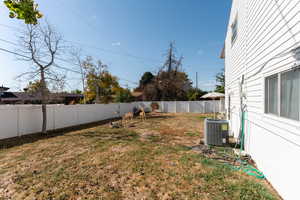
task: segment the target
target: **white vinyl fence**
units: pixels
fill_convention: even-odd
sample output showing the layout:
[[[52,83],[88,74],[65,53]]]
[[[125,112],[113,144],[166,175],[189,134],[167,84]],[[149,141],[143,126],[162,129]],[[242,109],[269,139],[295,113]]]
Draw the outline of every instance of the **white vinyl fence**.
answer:
[[[146,109],[151,109],[151,102],[136,102],[132,103],[101,104],[83,105],[47,105],[47,130],[53,130],[75,126],[119,117],[128,112],[132,111],[134,107],[142,106]],[[40,132],[42,127],[42,114],[40,105],[0,105],[0,139],[10,138]],[[158,102],[161,112],[178,113],[183,112],[206,113],[213,112],[215,108],[217,112],[222,112],[224,108],[222,101],[202,101],[200,102]]]
[[[155,102],[158,103],[159,107],[159,111],[166,113],[210,113],[217,112],[221,113],[226,111],[225,110],[224,100],[217,100],[215,101],[159,101]],[[136,102],[136,106],[140,105],[149,110],[151,110],[151,103],[153,102]]]
[[[128,103],[120,104],[111,104],[103,105],[105,104],[82,105],[47,105],[47,130],[52,130],[80,125],[118,117],[124,114],[133,110],[134,104]],[[0,139],[2,139],[20,136],[28,134],[40,132],[42,127],[42,114],[40,105],[0,105]]]

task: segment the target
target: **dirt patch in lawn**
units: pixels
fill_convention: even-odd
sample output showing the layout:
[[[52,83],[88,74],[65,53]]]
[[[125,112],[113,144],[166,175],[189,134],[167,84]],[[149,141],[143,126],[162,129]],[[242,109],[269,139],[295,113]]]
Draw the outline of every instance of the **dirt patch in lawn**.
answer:
[[[152,114],[144,123],[137,119],[133,120],[129,128],[111,129],[108,124],[72,132],[59,136],[37,141],[19,146],[0,150],[0,199],[109,199],[244,199],[278,199],[275,193],[266,186],[265,182],[232,170],[218,162],[207,158],[198,152],[192,150],[193,146],[198,145],[203,134],[203,115],[195,114]]]

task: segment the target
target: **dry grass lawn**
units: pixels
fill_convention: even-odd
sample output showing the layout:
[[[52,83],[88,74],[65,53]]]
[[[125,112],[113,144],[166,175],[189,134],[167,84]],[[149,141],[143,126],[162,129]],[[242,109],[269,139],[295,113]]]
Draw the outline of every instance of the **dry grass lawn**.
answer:
[[[203,117],[195,114],[178,115],[174,114],[155,114],[144,123],[135,118],[133,126],[125,129],[112,129],[107,125],[70,132],[60,136],[39,140],[34,142],[0,150],[0,199],[54,200],[72,199],[139,199],[200,199],[207,200],[214,199],[218,200],[225,199],[231,200],[250,199],[256,200],[269,199],[279,199],[265,182],[232,170],[218,162],[207,158],[195,151],[191,150],[191,147],[197,145],[203,130]]]

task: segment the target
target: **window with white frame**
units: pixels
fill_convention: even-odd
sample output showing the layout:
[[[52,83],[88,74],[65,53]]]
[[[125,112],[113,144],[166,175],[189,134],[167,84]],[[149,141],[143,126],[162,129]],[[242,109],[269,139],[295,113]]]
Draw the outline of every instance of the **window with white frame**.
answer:
[[[232,25],[231,26],[231,31],[232,33],[231,40],[232,46],[236,40],[238,33],[238,16],[236,16],[234,21]]]
[[[277,74],[270,76],[265,79],[265,113],[269,113],[277,115],[283,117],[291,119],[300,121],[300,68],[295,69]]]
[[[265,96],[265,112],[267,113],[278,114],[278,76],[277,74],[266,78],[265,81],[265,89],[266,87]]]
[[[294,70],[286,72],[281,74],[281,104],[280,108],[281,112],[280,111],[281,116],[296,120],[299,120],[299,107],[300,101],[299,97],[300,89],[300,70],[298,69],[299,70]]]

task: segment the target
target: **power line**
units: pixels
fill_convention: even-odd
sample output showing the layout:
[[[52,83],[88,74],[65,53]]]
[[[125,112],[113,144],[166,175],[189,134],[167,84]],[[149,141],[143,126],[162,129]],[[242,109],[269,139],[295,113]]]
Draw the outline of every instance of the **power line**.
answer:
[[[254,77],[260,73],[261,72],[262,72],[265,67],[272,61],[278,58],[280,58],[286,56],[291,53],[293,52],[295,45],[294,43],[293,45],[277,54],[266,61],[260,65],[255,68],[260,68],[257,71],[248,77],[247,76],[245,80],[248,80]],[[234,79],[229,82],[229,85],[233,85],[231,84],[234,83],[234,82],[239,80],[241,78],[239,77],[238,77]],[[249,73],[248,71],[247,73]]]
[[[87,44],[81,42],[66,40],[63,41],[67,42],[75,44],[73,43],[75,43],[85,47],[94,49],[107,53],[111,54],[116,55],[127,57],[129,57],[146,62],[153,64],[159,62],[158,60],[150,58],[147,58],[135,55],[127,52],[123,53],[122,52],[118,52],[111,50]],[[20,33],[20,31],[21,30],[16,27],[6,25],[2,24],[0,24],[0,26],[6,27],[6,28],[18,30]],[[4,40],[2,39],[2,41],[6,41]]]
[[[78,42],[74,41],[64,40],[64,41],[72,43],[76,43],[80,45],[85,46],[85,47],[94,49],[107,53],[121,56],[134,58],[142,61],[150,62],[152,63],[150,64],[155,64],[151,62],[159,62],[161,62],[155,59],[149,58],[147,58],[143,57],[134,55],[126,52],[127,53],[118,52],[111,50],[107,49],[94,46],[87,44],[81,43],[83,42]]]
[[[11,51],[0,47],[0,50],[5,52],[19,56],[27,59],[32,59],[28,56],[27,56]],[[62,69],[76,73],[80,73],[80,72],[64,67],[62,67],[56,64],[53,64],[53,66],[58,68]],[[40,61],[44,63],[46,62],[44,61]]]
[[[3,39],[0,38],[0,41],[2,41],[6,43],[11,44],[16,46],[19,45],[15,43],[7,40]]]
[[[5,52],[19,56],[27,59],[31,59],[30,57],[14,52],[0,47],[0,50]],[[66,70],[66,71],[70,71],[76,73],[80,73],[80,72],[64,67],[60,66],[56,64],[53,64],[54,67]],[[42,61],[40,61],[44,63],[46,62]]]
[[[19,56],[27,59],[32,59],[28,56],[26,56],[13,51],[8,50],[3,48],[0,48],[0,50],[5,52]],[[72,72],[74,73],[81,74],[81,72],[65,67],[63,67],[54,63],[53,66],[57,68]],[[133,84],[137,85],[139,84],[133,81],[128,80],[121,77],[115,76],[121,80],[123,80]],[[44,63],[46,62],[42,61],[40,61]],[[59,59],[62,60],[64,59]],[[69,62],[68,64],[70,64]]]
[[[28,59],[32,59],[29,57],[15,52],[5,49],[1,48],[1,50],[6,52],[9,53],[15,54],[15,55],[23,57]],[[70,71],[76,73],[80,73],[79,71],[75,71],[75,70],[59,66],[56,64],[54,64],[55,67]],[[64,59],[57,57],[56,58],[56,59],[64,62],[69,64],[76,65],[78,64],[72,63],[71,63],[68,61]],[[10,41],[6,40],[0,38],[0,42],[1,41],[17,46],[19,45]]]
[[[0,24],[0,26],[10,29],[12,29],[16,30],[21,31],[21,29],[17,27],[3,24]]]
[[[29,59],[31,58],[29,57],[18,53],[5,49],[0,47],[0,50],[5,52],[9,53],[22,57]]]
[[[114,52],[116,51],[108,50],[106,49],[93,46],[84,44],[80,42],[77,42],[65,40],[65,41],[73,43],[79,43],[77,44],[83,45],[87,47],[92,48],[109,53],[124,56],[131,57],[136,59],[147,60],[151,61],[152,62],[161,62],[159,61],[151,58],[147,58],[138,56],[128,53]],[[94,26],[79,13],[76,9],[72,8],[69,8],[73,10],[73,12],[72,13],[76,15],[80,20],[84,22],[84,24],[88,26],[90,28],[94,30],[92,31],[98,31]],[[56,1],[55,3],[59,6],[61,6]]]
[[[295,43],[297,44],[297,40],[295,35],[292,31],[292,28],[290,27],[288,22],[282,11],[278,2],[278,0],[274,0],[278,10],[285,24],[288,29],[288,30],[292,36]]]
[[[81,72],[73,70],[74,69],[70,69],[63,67],[59,66],[56,64],[53,65],[53,66],[76,73],[80,73],[81,75]],[[56,59],[69,64],[78,66],[80,66],[74,63],[71,63],[65,59],[57,57],[56,58]],[[15,43],[11,41],[10,41],[0,38],[0,41],[17,46],[19,45]],[[140,85],[137,82],[131,81],[121,77],[117,77],[121,80],[123,80],[131,83],[135,85]],[[118,54],[120,55],[133,57],[137,59],[142,59],[144,58],[128,54],[123,54],[117,53]],[[23,57],[25,56],[8,50],[7,53],[12,53],[19,56]],[[105,51],[105,49],[89,46],[92,48],[98,49],[104,51]],[[0,26],[5,26],[7,25],[0,24]],[[116,52],[111,51],[111,53],[116,53]],[[74,43],[78,43],[80,44],[82,43],[76,42]],[[65,41],[70,42],[72,41],[69,41],[65,40]],[[29,59],[31,58],[27,57],[25,57]],[[7,26],[10,27],[12,26]]]
[[[116,76],[118,79],[126,81],[133,84],[138,85],[138,83],[124,78],[117,76]],[[57,66],[56,67],[70,71],[76,73],[81,74],[81,72],[73,70],[74,69],[70,69],[65,67],[58,66],[60,67]],[[60,58],[58,58],[56,59],[67,63],[70,64],[75,65],[80,67],[79,65],[72,63],[68,63],[69,62],[65,60]]]

